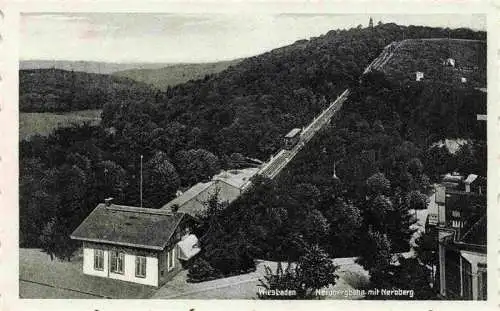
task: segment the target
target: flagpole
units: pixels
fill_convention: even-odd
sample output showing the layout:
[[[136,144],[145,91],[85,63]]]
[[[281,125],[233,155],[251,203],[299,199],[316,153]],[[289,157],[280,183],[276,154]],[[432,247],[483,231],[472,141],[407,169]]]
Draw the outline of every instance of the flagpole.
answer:
[[[143,155],[141,155],[140,158],[140,206],[142,209],[143,205]]]

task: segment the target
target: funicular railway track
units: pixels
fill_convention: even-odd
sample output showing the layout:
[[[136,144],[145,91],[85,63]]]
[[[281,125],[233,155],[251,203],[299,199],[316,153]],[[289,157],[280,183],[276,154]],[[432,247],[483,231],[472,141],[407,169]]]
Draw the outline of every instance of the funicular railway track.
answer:
[[[347,89],[333,102],[305,128],[301,131],[299,140],[291,149],[282,149],[267,162],[258,173],[260,175],[272,179],[276,177],[283,169],[295,156],[312,138],[319,131],[325,126],[342,106],[342,105],[347,99],[350,93],[350,89]],[[398,42],[393,42],[386,46],[380,55],[367,66],[363,73],[364,75],[374,69],[378,69],[384,66],[391,58],[402,43],[403,41]]]

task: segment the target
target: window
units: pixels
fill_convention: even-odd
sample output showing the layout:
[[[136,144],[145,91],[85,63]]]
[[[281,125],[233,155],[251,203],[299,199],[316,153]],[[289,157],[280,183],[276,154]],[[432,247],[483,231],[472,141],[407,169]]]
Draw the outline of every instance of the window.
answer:
[[[104,270],[104,251],[99,249],[94,249],[94,269],[96,270],[100,270],[100,271]]]
[[[173,269],[175,265],[175,247],[173,247],[169,252],[168,250],[167,256],[168,254],[167,266],[167,270],[169,271]]]
[[[136,264],[135,273],[136,277],[146,278],[146,257],[140,256],[136,256]]]
[[[112,251],[111,254],[111,272],[123,274],[124,272],[124,253],[121,253],[116,251]]]

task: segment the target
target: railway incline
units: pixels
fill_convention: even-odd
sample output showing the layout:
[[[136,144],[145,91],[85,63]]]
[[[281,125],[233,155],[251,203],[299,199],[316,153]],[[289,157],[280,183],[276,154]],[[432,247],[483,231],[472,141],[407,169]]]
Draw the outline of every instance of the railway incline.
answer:
[[[282,149],[266,163],[262,167],[258,174],[271,179],[275,178],[298,153],[323,127],[329,123],[332,118],[342,106],[347,99],[350,93],[350,89],[347,89],[334,101],[306,127],[302,131],[298,143],[292,148],[290,150]],[[389,61],[403,41],[393,42],[386,46],[380,55],[367,66],[363,73],[364,75],[374,69],[378,69],[384,66]]]

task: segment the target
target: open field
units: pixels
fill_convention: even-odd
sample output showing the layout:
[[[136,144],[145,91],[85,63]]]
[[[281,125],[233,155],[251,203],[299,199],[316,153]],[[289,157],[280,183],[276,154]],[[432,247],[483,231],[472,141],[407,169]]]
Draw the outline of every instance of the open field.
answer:
[[[86,110],[63,113],[27,113],[21,112],[19,116],[19,140],[27,139],[31,136],[37,134],[44,135],[48,135],[56,128],[70,126],[74,124],[81,124],[85,122],[89,122],[92,124],[98,124],[101,119],[101,109],[94,110]]]
[[[382,70],[390,77],[394,80],[404,81],[405,79],[414,80],[417,71],[424,73],[424,80],[454,84],[461,84],[461,77],[465,77],[468,85],[482,88],[486,87],[486,43],[481,41],[463,40],[433,39],[416,39],[403,41],[395,51],[393,57],[383,66]],[[449,58],[455,59],[455,66],[445,66],[442,62]]]

